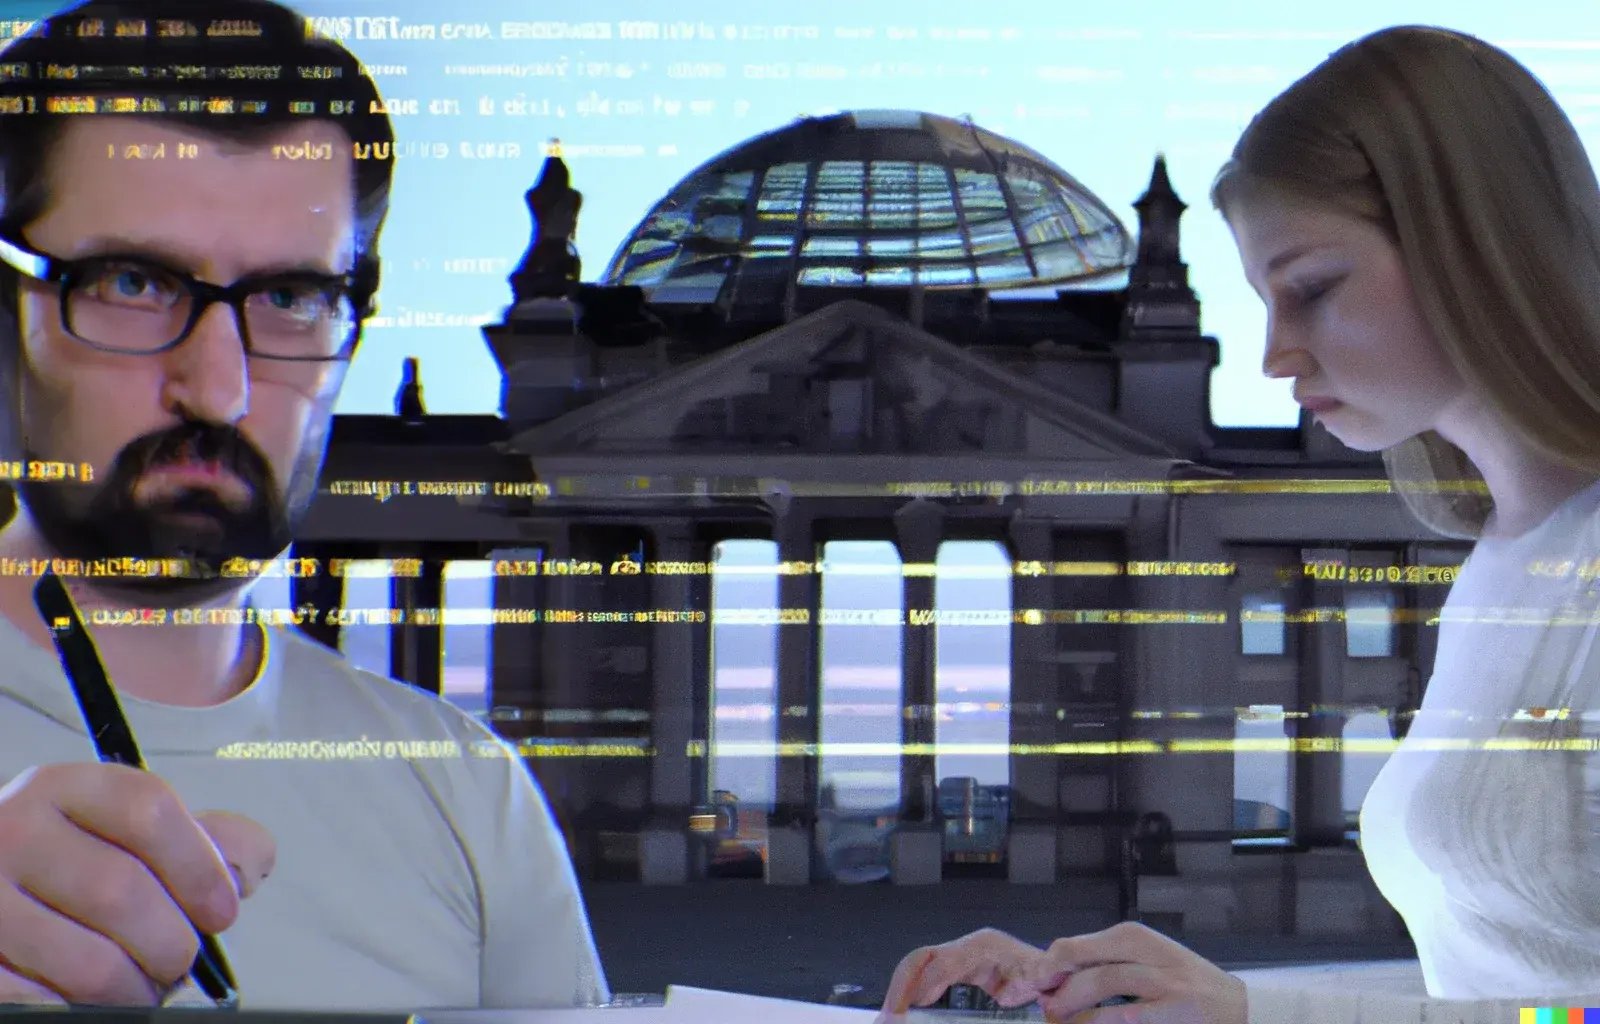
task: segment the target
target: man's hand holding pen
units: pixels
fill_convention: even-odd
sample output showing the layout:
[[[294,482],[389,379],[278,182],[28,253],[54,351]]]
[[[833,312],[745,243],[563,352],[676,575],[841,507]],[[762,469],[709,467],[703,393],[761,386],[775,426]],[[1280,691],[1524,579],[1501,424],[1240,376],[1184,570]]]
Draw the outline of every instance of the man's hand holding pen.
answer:
[[[75,763],[28,769],[0,791],[0,1003],[69,1003],[99,1005],[156,1005],[188,976],[199,949],[195,929],[213,936],[234,924],[241,904],[272,871],[276,844],[259,824],[237,815],[214,812],[192,815],[168,785],[152,773],[117,764]]]

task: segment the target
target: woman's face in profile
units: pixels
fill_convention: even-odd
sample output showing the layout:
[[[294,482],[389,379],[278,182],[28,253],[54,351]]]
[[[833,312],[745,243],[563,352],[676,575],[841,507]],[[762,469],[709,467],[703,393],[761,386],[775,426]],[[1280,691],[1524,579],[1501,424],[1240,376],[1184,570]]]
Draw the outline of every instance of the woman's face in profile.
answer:
[[[1435,427],[1443,410],[1462,395],[1465,386],[1444,355],[1419,310],[1399,250],[1377,226],[1339,212],[1254,197],[1232,204],[1227,213],[1247,278],[1267,307],[1268,323],[1263,372],[1270,377],[1295,377],[1294,396],[1338,439],[1351,448],[1375,452]]]

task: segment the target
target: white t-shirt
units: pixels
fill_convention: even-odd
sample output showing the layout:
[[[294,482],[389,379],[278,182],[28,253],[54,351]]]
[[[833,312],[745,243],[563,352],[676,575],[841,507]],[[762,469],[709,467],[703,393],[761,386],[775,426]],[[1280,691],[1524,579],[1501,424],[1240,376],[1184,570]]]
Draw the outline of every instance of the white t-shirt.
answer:
[[[277,866],[222,939],[246,1009],[409,1012],[428,1009],[568,1007],[603,1002],[610,998],[564,841],[536,784],[520,759],[470,716],[412,687],[358,670],[337,654],[286,629],[270,629],[263,669],[251,688],[216,708],[179,708],[124,697],[124,709],[150,769],[168,781],[193,811],[226,810],[254,819],[274,834]],[[0,620],[0,786],[32,765],[94,760],[95,754],[55,653],[32,643],[6,619]]]
[[[1370,789],[1360,813],[1363,853],[1377,886],[1404,919],[1417,948],[1425,992],[1388,1000],[1326,976],[1327,989],[1299,991],[1251,987],[1250,1024],[1290,1020],[1403,1022],[1420,1020],[1505,1021],[1521,1006],[1600,1004],[1600,754],[1581,748],[1600,733],[1600,482],[1564,502],[1545,522],[1520,538],[1479,540],[1441,609],[1438,654],[1420,712]]]

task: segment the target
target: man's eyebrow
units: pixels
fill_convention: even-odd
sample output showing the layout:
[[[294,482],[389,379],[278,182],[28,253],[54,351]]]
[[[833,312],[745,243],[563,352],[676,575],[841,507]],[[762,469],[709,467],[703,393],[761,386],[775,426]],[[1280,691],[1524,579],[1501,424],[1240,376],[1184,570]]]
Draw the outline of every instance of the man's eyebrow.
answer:
[[[112,255],[148,258],[176,270],[196,274],[205,261],[171,246],[156,242],[109,235],[89,237],[73,248],[76,258]],[[331,277],[343,276],[346,272],[330,266],[326,261],[316,259],[298,260],[289,259],[251,266],[241,277],[250,278],[288,274],[307,274]]]

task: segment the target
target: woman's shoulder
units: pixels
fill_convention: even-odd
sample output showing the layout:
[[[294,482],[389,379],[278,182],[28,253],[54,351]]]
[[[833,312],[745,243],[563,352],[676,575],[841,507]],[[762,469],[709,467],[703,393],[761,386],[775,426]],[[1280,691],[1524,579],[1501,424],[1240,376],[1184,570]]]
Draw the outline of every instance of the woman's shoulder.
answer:
[[[1585,590],[1590,583],[1600,582],[1600,481],[1594,482],[1567,500],[1538,526],[1516,537],[1483,537],[1476,543],[1464,563],[1457,580],[1462,591],[1488,586],[1503,596],[1524,589],[1564,593]]]
[[[1595,547],[1600,538],[1600,479],[1586,485],[1564,501],[1537,527],[1520,539],[1529,542],[1524,545],[1550,557],[1572,558],[1581,554],[1600,558],[1600,547]]]

